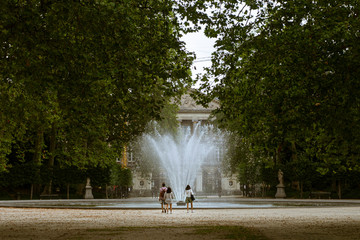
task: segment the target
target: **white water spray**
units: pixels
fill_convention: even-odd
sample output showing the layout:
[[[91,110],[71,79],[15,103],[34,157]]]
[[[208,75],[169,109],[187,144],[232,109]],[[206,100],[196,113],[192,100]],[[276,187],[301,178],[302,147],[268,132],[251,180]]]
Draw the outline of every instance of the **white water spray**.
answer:
[[[203,126],[199,122],[195,127],[192,133],[190,127],[183,129],[179,128],[177,136],[173,136],[169,134],[160,135],[157,131],[154,136],[146,135],[145,140],[150,147],[156,154],[162,167],[165,171],[165,173],[170,182],[167,185],[171,187],[176,197],[177,201],[183,201],[185,197],[184,192],[186,186],[189,185],[194,189],[194,187],[196,176],[204,161],[216,160],[214,156],[217,149],[222,141],[222,135],[220,131],[216,131],[212,126],[207,125]]]

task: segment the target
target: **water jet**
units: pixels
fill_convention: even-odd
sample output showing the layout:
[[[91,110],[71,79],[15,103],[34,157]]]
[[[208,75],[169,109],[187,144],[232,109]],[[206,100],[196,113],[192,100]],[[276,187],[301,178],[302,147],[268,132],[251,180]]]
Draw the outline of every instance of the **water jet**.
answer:
[[[224,135],[220,130],[211,125],[202,125],[200,121],[192,127],[179,127],[179,128],[176,134],[161,134],[157,131],[153,134],[148,134],[144,136],[144,144],[155,153],[156,157],[164,171],[165,175],[169,182],[169,187],[170,185],[180,206],[185,199],[184,192],[186,186],[189,184],[196,193],[196,188],[201,188],[201,180],[197,185],[195,181],[198,175],[201,175],[202,166],[204,163],[211,164],[219,164],[219,162],[215,163],[212,161],[219,161],[216,157],[218,149],[224,147],[222,146]]]

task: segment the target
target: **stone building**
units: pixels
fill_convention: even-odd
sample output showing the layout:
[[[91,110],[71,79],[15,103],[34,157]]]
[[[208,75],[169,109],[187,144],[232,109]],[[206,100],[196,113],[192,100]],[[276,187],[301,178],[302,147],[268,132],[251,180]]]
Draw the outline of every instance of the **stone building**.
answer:
[[[238,182],[236,175],[231,175],[221,170],[221,162],[224,155],[224,149],[217,148],[215,153],[209,157],[216,161],[205,161],[199,171],[198,171],[193,189],[196,195],[241,195],[239,180]],[[194,129],[195,126],[200,120],[202,125],[211,122],[209,118],[212,111],[219,107],[219,103],[215,100],[210,103],[208,108],[204,108],[203,106],[196,104],[195,100],[188,94],[184,94],[181,98],[177,119],[182,128],[189,128]],[[161,170],[156,173],[154,172],[144,176],[139,172],[134,169],[133,172],[133,185],[131,189],[131,196],[150,196],[157,197],[158,191],[162,182],[168,182],[165,176],[163,175]],[[131,152],[128,152],[128,163],[130,168],[136,160],[133,157]]]

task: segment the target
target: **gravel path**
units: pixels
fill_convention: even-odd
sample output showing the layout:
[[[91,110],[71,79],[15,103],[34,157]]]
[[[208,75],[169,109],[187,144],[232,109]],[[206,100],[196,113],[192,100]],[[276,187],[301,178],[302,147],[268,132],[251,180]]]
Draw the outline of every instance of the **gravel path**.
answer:
[[[151,239],[158,229],[150,227],[161,227],[166,232],[167,227],[184,227],[179,230],[168,229],[170,237],[159,239],[202,239],[197,236],[183,235],[176,231],[185,230],[190,226],[216,226],[220,225],[237,226],[242,226],[257,230],[270,239],[323,239],[330,240],[337,239],[346,240],[360,239],[360,207],[322,207],[318,208],[306,207],[295,208],[247,209],[217,209],[213,210],[205,209],[195,209],[194,213],[188,213],[183,209],[174,210],[173,214],[162,214],[160,210],[124,210],[56,209],[26,208],[0,208],[0,239],[130,239]],[[116,230],[126,227],[148,227],[141,231],[131,231],[120,236]],[[114,230],[113,234],[108,233]]]

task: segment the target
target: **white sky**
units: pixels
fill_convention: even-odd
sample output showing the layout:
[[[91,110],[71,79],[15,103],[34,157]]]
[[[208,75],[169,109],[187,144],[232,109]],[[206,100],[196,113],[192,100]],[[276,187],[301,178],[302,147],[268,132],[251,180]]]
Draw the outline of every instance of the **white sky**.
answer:
[[[215,43],[215,39],[210,39],[208,38],[204,35],[203,31],[200,31],[195,33],[190,33],[184,36],[182,39],[186,44],[186,46],[187,50],[191,52],[195,52],[196,56],[196,58],[193,65],[191,69],[193,78],[195,78],[197,73],[204,73],[203,67],[210,67],[211,65],[211,53],[215,50],[213,46]]]

